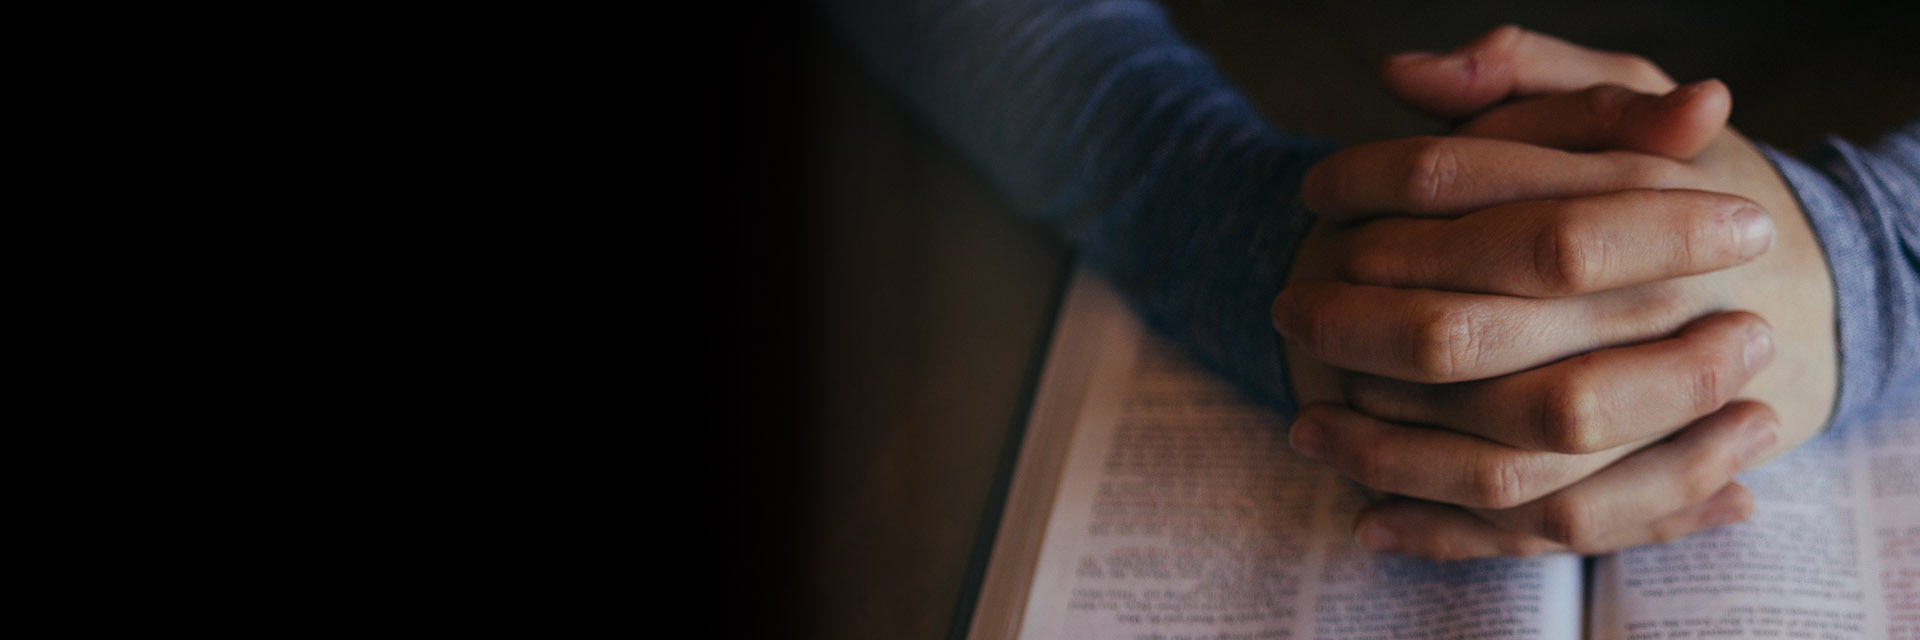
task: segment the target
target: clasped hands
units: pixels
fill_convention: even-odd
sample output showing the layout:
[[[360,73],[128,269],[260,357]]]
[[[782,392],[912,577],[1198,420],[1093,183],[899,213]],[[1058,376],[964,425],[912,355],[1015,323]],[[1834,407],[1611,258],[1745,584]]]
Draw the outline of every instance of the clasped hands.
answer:
[[[1798,204],[1770,163],[1725,123],[1733,99],[1724,84],[1710,80],[1679,87],[1645,59],[1584,48],[1514,27],[1502,27],[1449,54],[1403,54],[1389,60],[1382,75],[1404,102],[1441,119],[1475,114],[1450,135],[1350,146],[1311,170],[1301,196],[1322,219],[1304,241],[1273,310],[1302,407],[1290,429],[1294,449],[1385,495],[1355,521],[1355,538],[1369,548],[1447,559],[1556,552],[1596,553],[1669,539],[1751,517],[1752,497],[1733,475],[1807,440],[1825,425],[1838,382],[1829,269]]]

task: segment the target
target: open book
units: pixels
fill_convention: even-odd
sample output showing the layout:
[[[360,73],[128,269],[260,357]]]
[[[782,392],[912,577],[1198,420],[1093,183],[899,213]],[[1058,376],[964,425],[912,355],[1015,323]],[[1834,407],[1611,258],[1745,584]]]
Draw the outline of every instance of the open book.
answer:
[[[1567,555],[1445,563],[1364,551],[1350,540],[1351,519],[1366,500],[1362,490],[1286,447],[1284,421],[1256,407],[1144,330],[1105,283],[1083,268],[1069,287],[968,633],[970,638],[1252,639],[1257,638],[1920,638],[1920,394],[1912,394],[1861,425],[1830,432],[1740,479],[1757,496],[1757,512],[1750,522],[1701,532],[1677,542],[1588,559]]]

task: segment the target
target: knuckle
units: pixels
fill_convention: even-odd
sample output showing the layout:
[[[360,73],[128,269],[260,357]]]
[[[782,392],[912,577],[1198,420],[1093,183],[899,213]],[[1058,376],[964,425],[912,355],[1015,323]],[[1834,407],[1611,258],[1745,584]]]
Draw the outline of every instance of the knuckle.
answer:
[[[1423,318],[1414,329],[1412,362],[1415,373],[1427,382],[1451,382],[1460,380],[1468,372],[1473,370],[1481,348],[1481,323],[1476,312],[1471,309],[1455,305],[1435,305],[1418,316]]]
[[[1705,501],[1727,484],[1740,469],[1741,464],[1734,452],[1727,448],[1700,447],[1685,458],[1677,488],[1685,503],[1692,505]]]
[[[1665,519],[1661,521],[1654,523],[1650,530],[1652,542],[1662,544],[1674,541],[1686,536],[1692,532],[1691,523],[1672,519]]]
[[[1510,508],[1523,503],[1526,497],[1525,479],[1519,464],[1513,457],[1494,455],[1482,459],[1474,470],[1471,492],[1477,508],[1501,509]]]
[[[1490,29],[1476,41],[1475,54],[1510,58],[1521,48],[1528,45],[1529,41],[1539,36],[1516,24],[1504,24]]]
[[[1611,137],[1627,119],[1627,109],[1638,95],[1630,90],[1618,85],[1598,85],[1583,92],[1584,104],[1590,118],[1590,122],[1603,139]]]
[[[1679,391],[1683,396],[1683,402],[1693,416],[1705,415],[1716,410],[1729,399],[1722,390],[1722,380],[1725,374],[1721,369],[1727,365],[1724,358],[1714,358],[1693,369],[1687,376]]]
[[[1590,504],[1582,500],[1556,496],[1545,501],[1540,511],[1539,522],[1540,536],[1548,540],[1578,549],[1589,549],[1600,532],[1600,525]]]
[[[1392,419],[1386,392],[1376,378],[1363,374],[1348,373],[1340,376],[1339,387],[1341,394],[1351,408],[1364,414],[1385,419]]]
[[[1286,337],[1290,345],[1301,348],[1315,357],[1326,359],[1338,338],[1331,334],[1330,328],[1337,327],[1340,312],[1332,303],[1332,293],[1320,286],[1291,286],[1276,296],[1270,311],[1275,329]]]
[[[1323,359],[1336,355],[1340,341],[1335,333],[1339,325],[1338,312],[1332,305],[1305,300],[1300,300],[1300,305],[1295,312],[1298,316],[1298,324],[1294,326],[1298,335],[1296,339],[1310,353]]]
[[[1350,277],[1357,283],[1393,286],[1398,280],[1402,256],[1400,252],[1385,249],[1375,244],[1365,244],[1354,249],[1348,259],[1347,270]]]
[[[1404,199],[1414,212],[1434,212],[1444,207],[1447,195],[1459,177],[1460,158],[1447,141],[1428,137],[1420,141],[1409,150],[1406,157],[1405,182],[1402,186]]]
[[[1371,447],[1354,447],[1346,452],[1335,451],[1334,458],[1353,481],[1370,488],[1385,491],[1392,491],[1390,467],[1379,455],[1373,455]]]
[[[1551,387],[1544,393],[1537,425],[1539,442],[1547,449],[1558,453],[1575,454],[1590,453],[1604,448],[1599,429],[1600,396],[1594,384],[1581,377],[1570,377]]]
[[[1701,304],[1701,300],[1713,300],[1717,293],[1684,279],[1676,279],[1649,283],[1618,291],[1625,291],[1632,302],[1615,317],[1620,326],[1629,329],[1633,335],[1651,336],[1671,334],[1709,310]]]
[[[1598,286],[1597,277],[1604,272],[1606,256],[1604,244],[1572,216],[1564,213],[1556,217],[1536,239],[1534,257],[1537,277],[1545,293],[1556,296],[1584,292]]]
[[[1713,262],[1715,256],[1724,253],[1731,253],[1738,250],[1732,244],[1732,238],[1723,232],[1718,232],[1712,222],[1696,217],[1692,224],[1686,225],[1680,234],[1677,248],[1679,264],[1685,265],[1688,270],[1697,270]]]

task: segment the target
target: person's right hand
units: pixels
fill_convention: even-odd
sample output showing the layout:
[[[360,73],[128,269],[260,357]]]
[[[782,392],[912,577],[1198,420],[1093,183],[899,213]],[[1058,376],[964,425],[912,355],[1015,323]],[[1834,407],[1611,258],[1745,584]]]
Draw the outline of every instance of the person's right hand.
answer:
[[[1319,404],[1302,411],[1294,427],[1294,444],[1375,489],[1434,501],[1389,500],[1363,514],[1357,526],[1368,545],[1446,558],[1559,550],[1594,552],[1659,540],[1746,517],[1751,497],[1729,480],[1738,469],[1813,433],[1832,400],[1831,292],[1823,289],[1825,266],[1797,207],[1769,166],[1735,134],[1719,131],[1729,106],[1725,88],[1709,81],[1657,99],[1607,87],[1520,102],[1482,115],[1458,132],[1487,138],[1426,139],[1365,145],[1336,154],[1309,176],[1307,203],[1328,218],[1354,220],[1395,213],[1461,218],[1322,225],[1301,249],[1290,288],[1275,301],[1275,323],[1297,348],[1289,352],[1302,401],[1338,400],[1360,411]],[[1510,94],[1564,92],[1605,80],[1652,91],[1672,84],[1642,60],[1590,51],[1515,29],[1502,29],[1450,57],[1406,57],[1389,66],[1389,79],[1406,99],[1442,116],[1456,115]],[[1796,345],[1782,350],[1792,368],[1814,374],[1788,421],[1814,424],[1781,438],[1773,413],[1758,403],[1725,404],[1775,353],[1773,333],[1753,314],[1710,314],[1733,306],[1764,309],[1769,320],[1784,316]],[[1743,294],[1769,281],[1809,293],[1791,309]],[[1628,148],[1686,158],[1707,147],[1692,164],[1628,153],[1567,154],[1515,141],[1579,150]],[[1779,249],[1746,267],[1685,279],[1751,261],[1775,239],[1768,210],[1782,223]],[[1691,191],[1635,191],[1634,187],[1738,191],[1754,199]],[[1303,354],[1364,374],[1339,375],[1316,367]]]

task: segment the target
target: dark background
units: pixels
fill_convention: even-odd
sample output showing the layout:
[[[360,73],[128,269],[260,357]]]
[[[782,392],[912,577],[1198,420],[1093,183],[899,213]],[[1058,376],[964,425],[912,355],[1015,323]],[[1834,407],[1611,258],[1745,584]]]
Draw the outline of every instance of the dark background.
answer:
[[[697,541],[718,563],[699,562],[694,594],[715,626],[747,637],[934,638],[948,633],[1010,429],[1015,423],[1069,255],[1047,230],[1018,218],[971,167],[894,100],[811,5],[696,10],[699,63],[696,162],[706,200],[699,210],[699,374],[714,421],[696,429],[703,498],[696,507]],[[1176,22],[1279,126],[1353,142],[1438,131],[1435,125],[1399,111],[1372,76],[1380,57],[1404,49],[1448,49],[1508,21],[1591,46],[1644,54],[1681,82],[1717,76],[1735,93],[1734,124],[1751,138],[1794,150],[1830,132],[1863,141],[1920,111],[1920,48],[1903,19],[1872,3],[1641,2],[1510,6],[1492,2],[1262,2],[1218,0],[1166,2]]]

